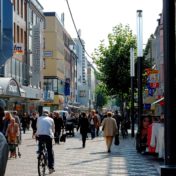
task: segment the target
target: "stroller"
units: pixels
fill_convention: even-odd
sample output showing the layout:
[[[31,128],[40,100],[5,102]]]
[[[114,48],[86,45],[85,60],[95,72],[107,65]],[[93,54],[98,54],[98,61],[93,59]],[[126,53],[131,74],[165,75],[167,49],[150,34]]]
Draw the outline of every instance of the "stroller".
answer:
[[[71,121],[67,121],[65,125],[65,130],[67,135],[74,136],[74,123]]]

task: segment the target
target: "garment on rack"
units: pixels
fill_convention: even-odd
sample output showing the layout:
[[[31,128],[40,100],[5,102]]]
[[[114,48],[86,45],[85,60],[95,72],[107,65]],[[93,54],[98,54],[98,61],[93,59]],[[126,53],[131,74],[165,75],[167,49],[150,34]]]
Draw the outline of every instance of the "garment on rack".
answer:
[[[157,142],[156,153],[158,153],[158,158],[164,158],[165,151],[164,146],[164,124],[161,124],[161,125],[158,130]]]
[[[147,139],[148,152],[151,153],[155,153],[156,147],[157,146],[152,147],[150,144],[152,136],[152,124],[150,124],[148,128]]]
[[[155,147],[156,146],[157,148],[157,139],[159,131],[159,126],[160,128],[161,124],[157,122],[153,122],[152,125],[152,132],[150,145],[151,147]]]

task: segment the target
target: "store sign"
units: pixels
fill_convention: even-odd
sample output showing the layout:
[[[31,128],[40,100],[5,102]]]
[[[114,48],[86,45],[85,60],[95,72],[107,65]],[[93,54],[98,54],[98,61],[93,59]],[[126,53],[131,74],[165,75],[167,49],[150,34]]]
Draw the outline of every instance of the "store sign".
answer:
[[[152,82],[154,83],[150,83],[150,87],[153,88],[158,88],[159,87],[159,83],[157,82]]]
[[[159,74],[159,70],[155,70],[148,68],[146,69],[145,70],[147,75],[149,76],[151,74]]]
[[[51,51],[44,51],[43,56],[46,57],[52,57],[53,56],[53,52]]]
[[[24,54],[24,45],[21,43],[14,43],[14,48],[13,49],[15,54]]]
[[[151,106],[151,104],[144,104],[144,109],[146,110],[150,110]]]
[[[9,95],[20,96],[20,93],[19,88],[17,84],[14,80],[10,80],[9,84],[7,88],[7,94]]]
[[[70,94],[70,78],[66,78],[65,82],[65,86],[64,91],[65,96],[69,96]]]

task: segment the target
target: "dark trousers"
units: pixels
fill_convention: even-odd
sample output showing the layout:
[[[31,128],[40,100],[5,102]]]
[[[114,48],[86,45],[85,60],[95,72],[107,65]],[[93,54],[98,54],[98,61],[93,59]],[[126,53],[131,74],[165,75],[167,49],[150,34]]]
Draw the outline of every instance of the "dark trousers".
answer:
[[[84,148],[85,146],[87,135],[87,133],[83,133],[81,134],[82,136],[82,142]]]
[[[95,126],[94,125],[90,125],[91,133],[91,137],[92,139],[95,138]]]
[[[96,130],[96,136],[99,136],[99,127],[97,127]]]
[[[61,131],[56,131],[54,135],[55,139],[55,143],[59,144],[60,139],[60,135]]]
[[[39,151],[43,150],[42,149],[42,143],[46,143],[46,145],[48,156],[48,165],[49,169],[53,169],[54,167],[54,153],[52,147],[52,138],[50,136],[44,135],[39,135]]]

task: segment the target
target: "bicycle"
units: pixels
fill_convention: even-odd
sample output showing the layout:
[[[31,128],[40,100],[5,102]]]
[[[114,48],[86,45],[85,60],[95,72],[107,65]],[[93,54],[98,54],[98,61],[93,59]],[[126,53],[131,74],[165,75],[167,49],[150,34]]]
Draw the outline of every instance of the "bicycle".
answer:
[[[46,167],[48,167],[48,155],[46,147],[46,143],[42,143],[42,148],[41,146],[42,150],[40,152],[39,150],[38,161],[38,175],[41,176],[45,176],[46,171]]]

